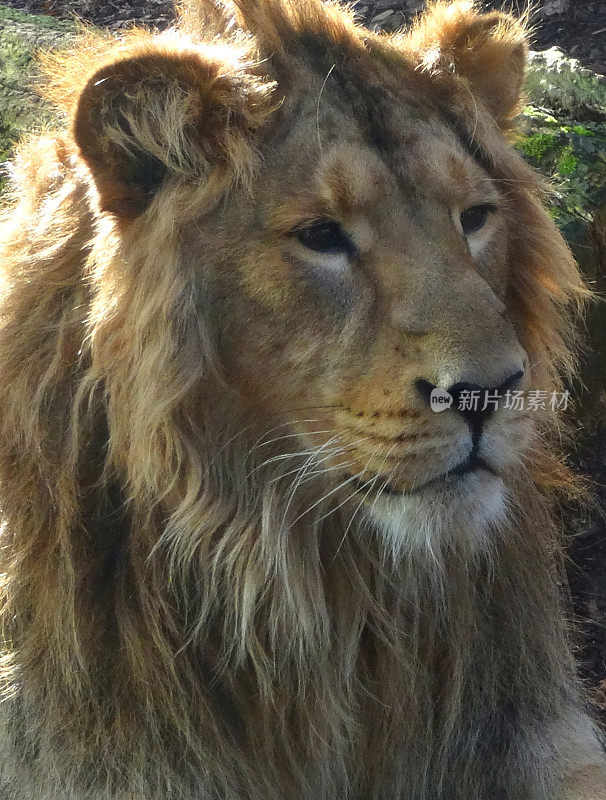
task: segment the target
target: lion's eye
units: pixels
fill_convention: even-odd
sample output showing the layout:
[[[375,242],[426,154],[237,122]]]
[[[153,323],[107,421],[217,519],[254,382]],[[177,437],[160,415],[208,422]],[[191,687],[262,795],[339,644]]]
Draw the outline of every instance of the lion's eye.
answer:
[[[317,220],[312,223],[295,231],[295,236],[302,245],[315,252],[330,254],[336,254],[343,253],[350,254],[354,248],[350,238],[343,230],[339,223],[333,220]]]
[[[460,216],[460,222],[464,235],[468,236],[480,230],[485,224],[490,214],[496,210],[494,204],[486,203],[471,207],[463,211]]]

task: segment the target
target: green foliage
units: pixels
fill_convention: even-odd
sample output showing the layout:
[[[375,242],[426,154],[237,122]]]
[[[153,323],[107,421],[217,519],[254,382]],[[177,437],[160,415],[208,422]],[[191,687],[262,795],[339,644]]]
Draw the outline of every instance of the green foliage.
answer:
[[[516,145],[527,161],[542,172],[554,190],[551,213],[566,235],[571,235],[580,222],[589,222],[597,208],[606,203],[606,122],[585,122],[581,124],[573,120],[559,119],[550,111],[530,106],[524,110],[522,118],[522,132]]]
[[[557,143],[555,135],[550,133],[542,133],[538,132],[527,136],[520,142],[519,147],[526,156],[538,165],[545,155],[550,152],[555,148]]]
[[[606,119],[606,81],[603,76],[582,67],[578,60],[565,56],[556,46],[545,51],[531,53],[527,74],[525,91],[532,106],[547,108],[576,121],[587,120]]]
[[[0,165],[10,158],[16,141],[26,132],[44,127],[53,121],[51,110],[35,93],[34,86],[36,71],[36,53],[39,49],[54,46],[65,41],[73,30],[73,26],[68,23],[43,16],[36,16],[0,6]],[[0,168],[0,191],[7,179]]]
[[[23,11],[0,5],[0,21],[4,20],[10,22],[32,25],[39,29],[44,30],[63,31],[68,32],[72,30],[72,25],[68,22],[56,18],[51,16],[30,14]]]
[[[0,63],[2,67],[2,72],[0,76],[0,162],[4,162],[9,157],[13,143],[26,128],[35,124],[35,114],[30,98],[19,97],[24,78],[31,68],[32,56],[31,49],[18,37],[9,30],[0,30]],[[0,188],[2,188],[2,178],[0,174]]]
[[[564,176],[573,174],[578,166],[578,159],[574,154],[571,147],[567,146],[562,152],[556,168],[559,176]]]

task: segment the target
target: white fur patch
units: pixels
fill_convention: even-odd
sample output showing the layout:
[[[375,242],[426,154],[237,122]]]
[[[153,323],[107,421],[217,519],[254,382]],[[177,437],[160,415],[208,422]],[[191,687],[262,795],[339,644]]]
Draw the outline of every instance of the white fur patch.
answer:
[[[450,478],[443,483],[435,485],[411,494],[378,496],[368,508],[367,514],[385,538],[385,542],[393,558],[399,558],[411,551],[422,549],[431,557],[437,558],[444,544],[460,536],[472,550],[485,547],[490,542],[490,532],[505,521],[507,510],[507,499],[505,485],[501,479],[484,470],[480,470],[463,476]]]

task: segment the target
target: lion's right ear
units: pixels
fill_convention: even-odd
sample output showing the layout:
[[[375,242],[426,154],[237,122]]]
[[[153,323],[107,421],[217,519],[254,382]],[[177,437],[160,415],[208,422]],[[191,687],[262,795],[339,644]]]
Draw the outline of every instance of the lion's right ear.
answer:
[[[187,179],[203,178],[214,167],[232,168],[236,171],[244,170],[251,154],[250,138],[269,112],[271,87],[249,73],[236,52],[225,46],[194,44],[180,39],[139,33],[94,61],[95,68],[70,97],[71,131],[80,156],[86,162],[98,191],[101,208],[123,218],[133,218],[147,207],[164,181],[171,176]]]

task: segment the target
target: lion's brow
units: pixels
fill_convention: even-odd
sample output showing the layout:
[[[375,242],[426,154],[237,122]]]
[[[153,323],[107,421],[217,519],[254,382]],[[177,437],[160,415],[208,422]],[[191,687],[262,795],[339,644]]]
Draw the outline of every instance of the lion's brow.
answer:
[[[463,148],[480,167],[489,174],[492,174],[494,166],[490,156],[483,150],[481,146],[475,138],[473,133],[469,131],[461,120],[450,111],[442,108],[441,112],[449,128],[453,131]]]

